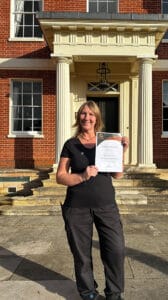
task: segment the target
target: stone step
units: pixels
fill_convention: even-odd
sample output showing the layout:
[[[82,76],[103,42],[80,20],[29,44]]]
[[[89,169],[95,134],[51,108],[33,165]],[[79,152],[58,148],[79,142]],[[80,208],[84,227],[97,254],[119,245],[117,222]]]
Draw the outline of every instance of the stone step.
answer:
[[[130,168],[125,167],[124,179],[143,179],[143,180],[155,178],[153,179],[167,179],[168,181],[168,169],[154,169],[154,170],[150,172],[146,172],[145,170],[141,172],[137,170],[135,171],[131,171]],[[56,176],[55,172],[52,172],[52,169],[49,173],[48,171],[49,177],[49,178],[55,181],[56,177]]]
[[[31,195],[33,196],[24,197],[20,196],[10,197],[0,197],[0,205],[1,207],[5,205],[16,206],[36,206],[59,205],[63,203],[64,203],[65,196],[63,195]],[[156,205],[168,205],[167,196],[167,195],[157,195],[150,196],[152,195],[134,194],[128,194],[124,195],[122,194],[118,194],[120,195],[116,195],[116,202],[120,205],[131,205],[129,206],[136,205],[144,205],[149,206]]]
[[[125,186],[121,187],[117,186],[119,187],[115,187],[116,193],[116,195],[123,194],[123,195],[130,194],[139,194],[150,195],[148,194],[154,195],[152,194],[158,195],[156,194],[163,195],[168,195],[168,190],[167,188],[163,188],[157,187],[156,188],[152,187],[131,187]],[[65,195],[66,191],[66,187],[62,186],[57,186],[47,187],[43,186],[35,189],[33,187],[32,191],[33,195],[37,195],[35,196],[42,195]]]
[[[116,200],[119,206],[120,212],[123,214],[168,214],[168,172],[162,172],[162,175],[156,174],[125,174],[123,179],[117,180],[113,180],[116,192]],[[5,197],[0,195],[0,214],[27,215],[50,215],[55,214],[60,208],[65,199],[66,187],[62,185],[57,184],[55,178],[55,173],[45,171],[35,172],[34,171],[30,182],[24,182],[20,190],[15,193],[11,193]],[[29,174],[27,173],[21,172],[16,174]],[[12,175],[12,176],[16,175],[14,171]]]
[[[144,169],[143,171],[137,170],[132,171],[128,168],[125,168],[124,178],[130,179],[132,178],[136,179],[141,178],[146,180],[147,179],[157,178],[158,179],[168,180],[168,169],[155,169],[152,171],[146,172]]]
[[[37,197],[44,196],[61,196],[65,197],[66,192],[66,188],[62,188],[52,187],[51,188],[45,187],[47,188],[42,187],[41,188],[33,189],[33,195]],[[145,194],[144,189],[131,188],[116,188],[116,196],[120,197],[121,196],[129,195],[133,195],[135,198],[140,196],[143,197],[143,195],[147,195],[149,192],[148,188],[147,190],[146,188],[146,192]],[[152,188],[151,192],[156,194]],[[159,195],[159,190],[158,193]]]
[[[27,192],[30,191],[32,187],[33,188],[40,186],[42,186],[42,180],[48,179],[49,178],[48,171],[46,170],[21,170],[15,169],[17,170],[1,170],[0,173],[0,195],[10,193],[30,194],[30,193]]]
[[[130,194],[141,194],[150,195],[148,194],[154,195],[152,194],[157,195],[167,195],[168,197],[168,188],[152,187],[126,187],[128,186],[124,187],[125,186],[121,187],[115,187],[116,194],[122,194],[124,195],[129,193]]]
[[[168,205],[162,204],[164,205],[157,204],[159,205],[138,205],[140,206],[134,205],[119,205],[119,209],[121,214],[128,214],[143,215],[147,214],[154,215],[168,215]]]
[[[5,182],[3,176],[3,186],[0,181],[0,194],[6,194],[9,192],[8,189],[14,187],[16,188],[16,192],[22,195],[27,195],[32,193],[32,189],[36,193],[35,189],[41,186],[41,187],[53,189],[62,187],[62,185],[57,184],[55,178],[55,173],[48,173],[45,171],[36,172],[38,171],[31,172],[27,171],[22,172],[6,173],[9,177],[9,174],[14,177],[7,178],[11,180],[6,182]],[[150,178],[149,174],[134,174],[128,176],[135,176],[128,178],[130,179],[125,178],[117,180],[113,180],[113,183],[116,189],[122,191],[123,193],[129,188],[131,193],[139,193],[134,188],[141,188],[142,191],[143,187],[147,192],[147,188],[151,189],[154,188],[157,192],[156,188],[157,190],[163,193],[168,193],[168,180],[164,180],[157,178]],[[31,175],[30,181],[24,181],[25,174],[27,175]],[[18,182],[14,179],[17,177],[18,178]],[[23,179],[22,183],[20,180],[22,177]],[[146,177],[144,181],[143,177]],[[38,194],[40,190],[37,190]]]
[[[128,179],[126,178],[115,180],[117,179],[113,179],[113,185],[116,187],[153,187],[158,187],[167,188],[168,190],[168,180],[164,180],[157,178],[150,178],[150,177],[146,179],[145,180],[141,178]],[[43,181],[43,185],[44,187],[48,187],[59,186],[56,182],[56,180],[54,179],[48,179]]]
[[[150,179],[150,178],[146,180],[140,179],[127,179],[113,180],[113,183],[115,187],[119,187],[117,186],[124,187],[150,187],[163,188],[168,189],[168,180],[156,179]]]
[[[22,189],[15,191],[17,192],[11,193],[7,193],[7,192],[0,195],[8,194],[8,196],[26,196],[33,195],[37,196],[44,195],[50,195],[57,196],[61,195],[64,196],[66,192],[66,187],[60,186],[47,187],[39,186],[42,184],[39,182],[33,182],[32,184],[33,188],[28,187],[25,185],[26,186]],[[150,195],[168,195],[168,189],[163,188],[143,187],[117,187],[115,188],[116,192],[116,195],[124,195],[131,194],[135,195],[139,194]],[[35,189],[35,185],[37,186]]]
[[[16,177],[29,176],[31,178],[37,177],[40,172],[40,170],[26,169],[1,169],[0,172],[0,177]]]
[[[44,187],[40,187],[36,189],[32,189],[33,193],[33,195],[37,195],[35,196],[40,195],[38,196],[43,195],[65,195],[66,191],[66,187],[63,186],[59,187],[58,186],[46,187],[42,186]]]
[[[61,206],[60,205],[54,206],[22,206],[24,207],[20,206],[16,207],[8,206],[7,205],[4,207],[0,207],[0,215],[17,216],[23,215],[28,216],[36,216],[40,215],[41,216],[45,216],[56,215],[61,210]]]
[[[6,205],[7,206],[1,207],[0,208],[0,215],[19,215],[41,215],[46,216],[55,215],[62,210],[60,205],[56,205],[50,206],[52,205],[46,206],[27,206],[21,207],[23,206],[18,206],[14,207]],[[128,214],[137,215],[139,214],[144,215],[168,215],[168,210],[165,206],[161,209],[160,210],[160,205],[158,206],[153,206],[152,208],[145,205],[141,206],[134,205],[130,207],[131,206],[123,205],[119,205],[119,210],[121,215],[130,215]]]
[[[148,204],[153,204],[161,202],[162,203],[168,204],[168,196],[166,195],[150,195],[152,194],[148,195]]]
[[[46,206],[51,205],[51,206],[55,205],[59,205],[64,202],[64,197],[60,196],[40,196],[38,197],[34,196],[30,196],[28,197],[6,197],[5,199],[1,199],[0,202],[0,206],[6,205],[10,205],[14,207],[15,206]]]

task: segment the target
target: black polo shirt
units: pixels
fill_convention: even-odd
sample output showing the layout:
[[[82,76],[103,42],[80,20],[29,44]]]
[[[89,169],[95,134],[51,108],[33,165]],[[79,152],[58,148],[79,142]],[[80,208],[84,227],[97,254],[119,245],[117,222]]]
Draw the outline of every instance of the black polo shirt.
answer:
[[[98,175],[89,179],[89,180],[67,188],[66,198],[64,205],[72,207],[89,207],[87,208],[101,207],[115,203],[115,193],[110,174],[106,173],[98,173]],[[82,144],[78,138],[72,138],[67,140],[64,145],[61,153],[61,157],[65,157],[70,158],[70,167],[72,173],[83,173],[87,166],[95,164],[95,147],[91,148],[87,148]]]

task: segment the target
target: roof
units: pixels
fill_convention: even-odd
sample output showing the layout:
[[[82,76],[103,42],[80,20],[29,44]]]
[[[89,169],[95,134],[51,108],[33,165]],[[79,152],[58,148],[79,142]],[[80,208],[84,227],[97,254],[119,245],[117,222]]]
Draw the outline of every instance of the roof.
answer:
[[[53,12],[55,11],[50,12],[46,12],[42,11],[37,13],[37,18],[40,19],[68,19],[66,20],[74,19],[79,20],[77,19],[88,20],[117,20],[138,21],[167,21],[168,19],[168,14],[137,14],[131,13],[127,14],[123,13],[112,14],[108,13],[100,13],[80,12]]]

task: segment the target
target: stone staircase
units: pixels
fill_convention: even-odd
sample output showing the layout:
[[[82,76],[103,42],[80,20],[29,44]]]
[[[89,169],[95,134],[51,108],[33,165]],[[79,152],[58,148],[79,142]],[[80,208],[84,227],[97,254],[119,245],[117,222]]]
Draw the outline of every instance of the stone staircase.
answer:
[[[61,205],[64,201],[66,187],[57,184],[55,178],[55,173],[50,170],[15,170],[15,172],[10,171],[0,172],[0,215],[55,215],[57,211],[60,211]],[[163,169],[161,170],[157,169],[155,173],[139,173],[127,170],[122,180],[112,180],[116,190],[116,199],[121,214],[153,214],[168,215],[168,170]]]

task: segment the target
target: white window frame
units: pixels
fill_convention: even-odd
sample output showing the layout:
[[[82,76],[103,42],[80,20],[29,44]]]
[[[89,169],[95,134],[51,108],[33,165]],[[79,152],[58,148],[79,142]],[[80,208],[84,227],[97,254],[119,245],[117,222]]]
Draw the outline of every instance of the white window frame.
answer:
[[[119,0],[116,0],[117,4],[117,14],[119,11]],[[91,0],[87,0],[87,12],[89,12],[89,1]],[[97,2],[102,1],[104,1],[102,0],[97,0]],[[104,2],[110,1],[110,0],[103,0],[106,1]],[[99,13],[99,12],[95,12],[98,13]],[[100,13],[101,13],[102,12],[100,12]]]
[[[111,82],[107,84],[109,85],[105,86],[101,86],[101,83],[99,82],[89,82],[88,85],[88,92],[103,92],[101,91],[106,92],[115,93],[119,93],[119,84],[115,82],[111,83]]]
[[[15,0],[10,0],[10,34],[9,41],[44,41],[43,34],[42,37],[16,37],[15,34],[14,30],[15,30],[14,18],[15,16],[14,12],[15,6]],[[42,9],[43,11],[44,2],[43,0],[42,1]]]
[[[163,105],[164,91],[164,82],[167,82],[168,84],[168,79],[164,79],[163,81],[162,79],[162,137],[164,138],[168,138],[168,131],[164,131],[163,127],[163,123],[164,119],[163,116],[163,112],[164,106]],[[168,95],[168,90],[167,92],[167,97]],[[167,108],[168,106],[168,105],[166,106]]]
[[[24,78],[15,78],[10,80],[10,89],[9,108],[9,133],[8,137],[11,138],[17,137],[26,138],[31,138],[29,137],[38,138],[42,138],[44,137],[42,131],[43,133],[43,81],[40,79]],[[12,115],[13,109],[13,82],[15,82],[16,81],[20,81],[21,83],[28,82],[40,82],[42,86],[41,95],[41,131],[14,131],[13,128],[13,113]],[[23,118],[22,119],[23,121]],[[32,119],[33,121],[33,118]]]
[[[161,0],[161,13],[164,14],[163,7],[163,2],[167,2],[168,5],[168,0]],[[168,43],[168,30],[167,32],[167,36],[165,39],[163,36],[162,43]]]

